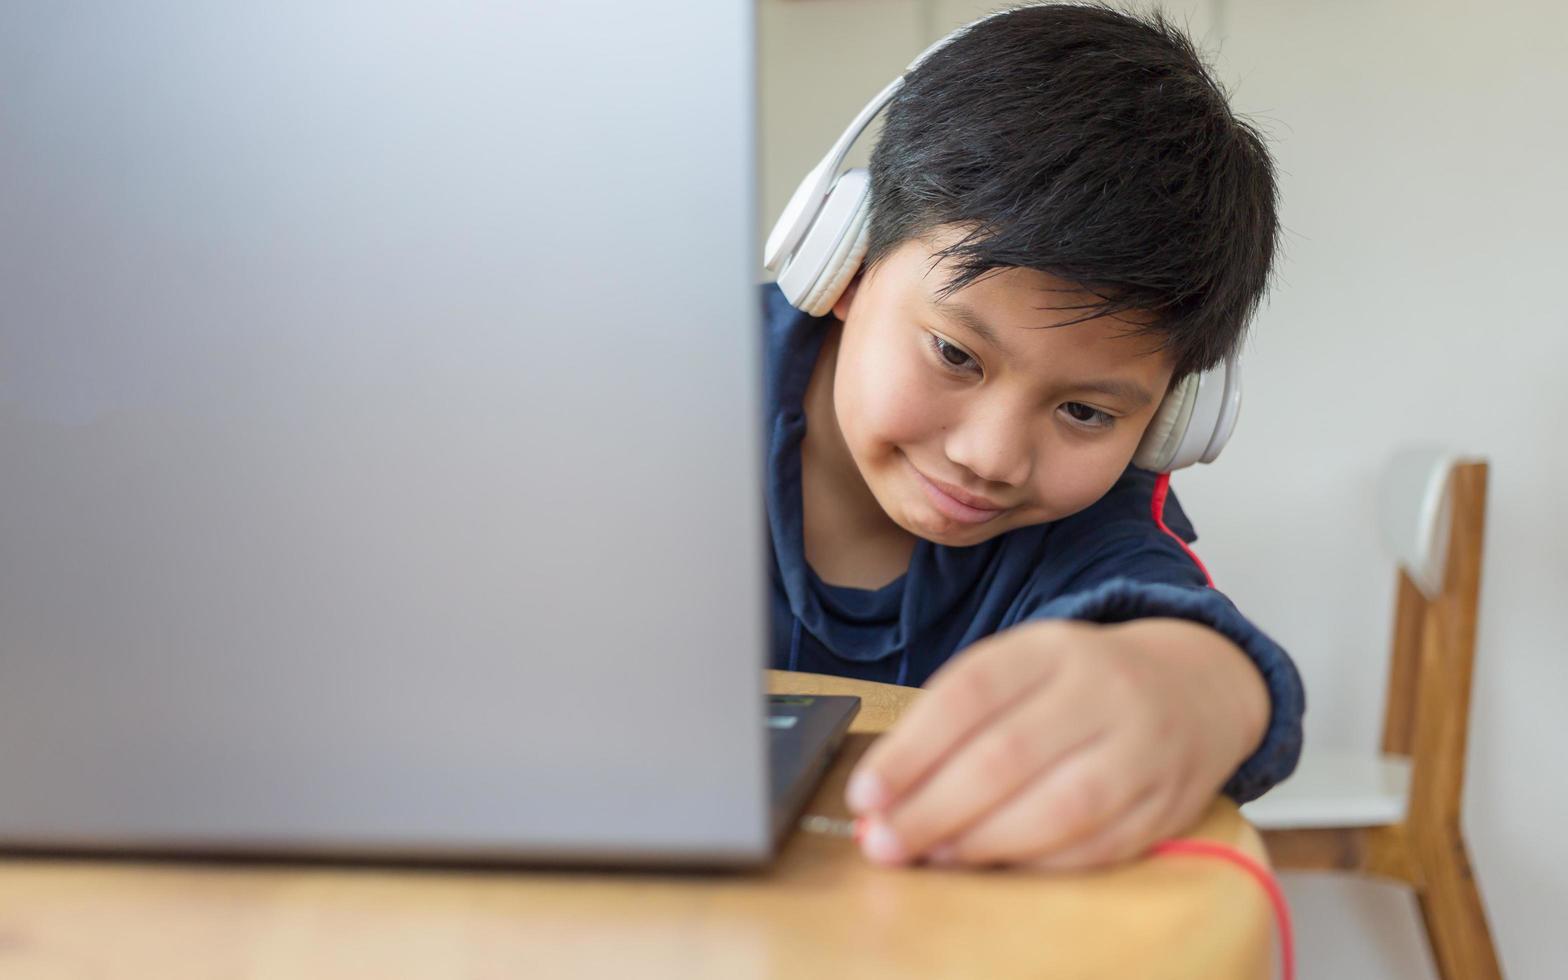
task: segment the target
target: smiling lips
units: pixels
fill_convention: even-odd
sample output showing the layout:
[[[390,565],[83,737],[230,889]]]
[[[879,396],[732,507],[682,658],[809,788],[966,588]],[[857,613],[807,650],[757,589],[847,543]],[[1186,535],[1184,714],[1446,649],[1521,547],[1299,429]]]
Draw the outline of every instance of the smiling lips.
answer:
[[[990,521],[1009,509],[984,498],[966,492],[952,485],[932,480],[910,463],[912,469],[930,501],[936,509],[950,519],[960,523],[977,525]]]

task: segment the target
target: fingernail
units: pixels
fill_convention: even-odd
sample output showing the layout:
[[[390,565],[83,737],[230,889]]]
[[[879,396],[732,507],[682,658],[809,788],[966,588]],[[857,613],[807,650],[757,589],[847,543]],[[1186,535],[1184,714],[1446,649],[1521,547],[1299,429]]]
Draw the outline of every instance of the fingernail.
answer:
[[[930,850],[926,857],[928,863],[938,866],[954,866],[957,862],[956,846],[950,843],[944,843]]]
[[[876,863],[894,865],[903,863],[907,857],[903,847],[890,827],[882,821],[874,821],[865,834],[861,845],[864,855]]]
[[[858,815],[884,808],[886,802],[887,790],[882,780],[874,771],[860,770],[854,773],[848,783],[846,790],[846,802],[850,810]]]

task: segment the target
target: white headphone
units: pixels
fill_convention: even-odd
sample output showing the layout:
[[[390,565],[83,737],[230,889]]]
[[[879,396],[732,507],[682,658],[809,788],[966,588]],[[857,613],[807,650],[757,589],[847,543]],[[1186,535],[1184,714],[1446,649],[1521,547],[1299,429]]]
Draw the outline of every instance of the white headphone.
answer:
[[[858,269],[867,249],[871,186],[868,171],[859,167],[835,176],[854,142],[904,83],[904,77],[928,56],[974,24],[945,36],[918,56],[899,77],[886,86],[856,116],[821,161],[805,177],[790,198],[767,239],[764,256],[766,270],[777,273],[777,284],[791,305],[813,316],[826,316]],[[1241,377],[1238,359],[1233,353],[1219,367],[1189,376],[1171,387],[1150,423],[1133,458],[1134,466],[1163,473],[1216,459],[1231,436],[1240,412]]]

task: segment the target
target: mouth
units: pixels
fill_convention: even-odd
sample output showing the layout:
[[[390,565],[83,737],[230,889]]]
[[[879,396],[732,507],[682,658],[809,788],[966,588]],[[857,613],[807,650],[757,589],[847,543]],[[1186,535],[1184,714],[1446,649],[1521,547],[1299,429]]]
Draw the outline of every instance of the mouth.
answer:
[[[994,519],[1010,509],[987,499],[964,491],[960,488],[928,477],[911,462],[909,465],[933,506],[942,514],[955,522],[973,525],[983,524]]]

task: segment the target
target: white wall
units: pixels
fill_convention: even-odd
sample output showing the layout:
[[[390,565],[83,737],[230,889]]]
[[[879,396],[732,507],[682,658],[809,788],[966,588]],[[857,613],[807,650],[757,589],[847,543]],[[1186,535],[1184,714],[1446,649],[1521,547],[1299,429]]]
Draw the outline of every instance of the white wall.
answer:
[[[1492,459],[1491,499],[1465,817],[1475,865],[1509,977],[1545,979],[1568,975],[1568,954],[1558,921],[1568,902],[1567,672],[1561,659],[1568,633],[1568,474],[1568,394],[1559,378],[1568,360],[1568,55],[1568,7],[1544,0],[1466,4],[1448,0],[1192,0],[1168,4],[1208,43],[1237,106],[1265,125],[1281,169],[1286,237],[1277,283],[1246,353],[1248,392],[1242,423],[1221,464],[1179,475],[1175,483],[1202,536],[1198,546],[1222,588],[1293,652],[1308,684],[1307,747],[1375,745],[1383,693],[1394,574],[1374,542],[1371,490],[1378,466],[1394,447],[1411,441],[1442,442]],[[796,182],[860,106],[926,43],[992,5],[960,0],[762,0],[764,231]],[[1398,888],[1335,877],[1289,876],[1304,978],[1434,977],[1412,899]]]

